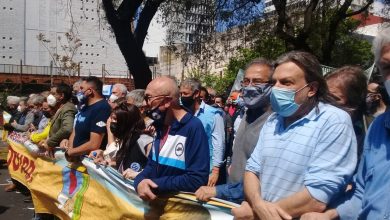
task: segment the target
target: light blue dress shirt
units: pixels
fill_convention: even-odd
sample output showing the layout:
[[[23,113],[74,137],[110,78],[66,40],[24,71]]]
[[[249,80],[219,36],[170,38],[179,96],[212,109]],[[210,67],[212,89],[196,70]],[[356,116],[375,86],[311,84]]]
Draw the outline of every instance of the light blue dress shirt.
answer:
[[[319,201],[327,204],[332,198],[336,194],[343,190],[353,174],[357,161],[357,147],[356,140],[350,116],[346,112],[328,104],[319,103],[316,107],[305,116],[285,128],[284,123],[284,118],[276,113],[272,114],[265,123],[261,131],[258,142],[250,158],[247,162],[246,170],[254,173],[260,178],[261,190],[261,195],[263,199],[270,202],[274,202],[303,190],[305,186],[312,197]]]
[[[222,115],[222,111],[218,109],[206,104],[202,101],[199,109],[194,115],[200,119],[205,129],[206,133],[208,137],[208,141],[210,146],[211,164],[210,168],[215,167],[219,167],[223,164],[223,160],[225,151],[225,132],[224,123]]]
[[[376,219],[390,219],[390,111],[388,111],[376,118],[369,129],[365,140],[363,153],[356,176],[356,181],[352,197],[348,198],[346,194],[346,201],[337,207],[337,211],[341,219]]]

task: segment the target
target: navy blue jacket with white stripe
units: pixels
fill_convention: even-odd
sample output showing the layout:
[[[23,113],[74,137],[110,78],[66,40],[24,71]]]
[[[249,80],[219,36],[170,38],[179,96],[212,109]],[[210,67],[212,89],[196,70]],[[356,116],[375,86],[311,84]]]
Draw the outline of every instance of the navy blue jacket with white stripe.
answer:
[[[167,139],[160,151],[159,147],[162,136],[161,128],[157,130],[157,134],[148,158],[148,162],[143,171],[135,178],[134,182],[135,190],[142,180],[146,179],[150,179],[159,186],[153,191],[157,194],[180,191],[195,192],[201,186],[207,185],[209,175],[210,157],[208,139],[201,121],[197,118],[188,113],[179,121],[175,120],[171,125]]]

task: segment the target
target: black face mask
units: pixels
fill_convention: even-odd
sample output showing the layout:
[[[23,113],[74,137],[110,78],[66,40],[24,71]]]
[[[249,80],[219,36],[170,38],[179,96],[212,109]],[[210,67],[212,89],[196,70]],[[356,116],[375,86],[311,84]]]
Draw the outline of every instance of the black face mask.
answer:
[[[118,129],[117,122],[111,122],[110,125],[110,130],[113,135],[118,138],[118,133],[117,135]]]
[[[380,100],[379,99],[377,100],[368,99],[367,101],[366,99],[366,113],[370,115],[372,115],[376,113],[377,109],[378,108],[380,104]]]
[[[47,118],[51,118],[51,114],[50,111],[42,111],[42,114]]]
[[[191,108],[193,105],[195,101],[193,98],[193,96],[189,96],[187,97],[181,96],[180,99],[180,104],[185,107],[189,109],[191,109]]]

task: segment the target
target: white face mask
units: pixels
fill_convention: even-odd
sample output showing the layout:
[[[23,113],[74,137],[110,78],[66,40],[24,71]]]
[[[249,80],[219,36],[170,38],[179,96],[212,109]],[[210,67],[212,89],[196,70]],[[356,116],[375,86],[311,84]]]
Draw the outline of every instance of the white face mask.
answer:
[[[111,94],[110,98],[109,96],[109,101],[112,102],[116,101],[119,97],[114,94]]]
[[[48,105],[50,106],[54,106],[58,103],[57,102],[56,98],[52,95],[50,94],[47,98]]]

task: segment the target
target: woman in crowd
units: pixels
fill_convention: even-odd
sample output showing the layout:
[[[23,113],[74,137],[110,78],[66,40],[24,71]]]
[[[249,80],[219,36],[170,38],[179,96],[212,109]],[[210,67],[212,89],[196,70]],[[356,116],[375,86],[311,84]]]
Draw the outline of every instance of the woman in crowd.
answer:
[[[329,91],[335,99],[337,106],[345,110],[350,114],[354,128],[357,140],[358,148],[358,156],[360,157],[362,150],[363,143],[366,129],[363,122],[363,116],[365,112],[366,99],[367,91],[367,79],[363,72],[362,68],[351,66],[344,66],[336,70],[325,76],[326,81],[329,88]]]
[[[142,134],[145,127],[144,121],[138,108],[134,105],[123,103],[114,108],[108,123],[109,127],[109,131],[113,134],[114,140],[108,143],[108,145],[105,151],[99,150],[91,152],[90,157],[94,157],[94,161],[101,164],[113,166],[114,167],[127,178],[133,179],[143,168],[146,164],[147,160],[147,155],[150,149],[150,145],[145,145],[143,139],[144,135]]]

